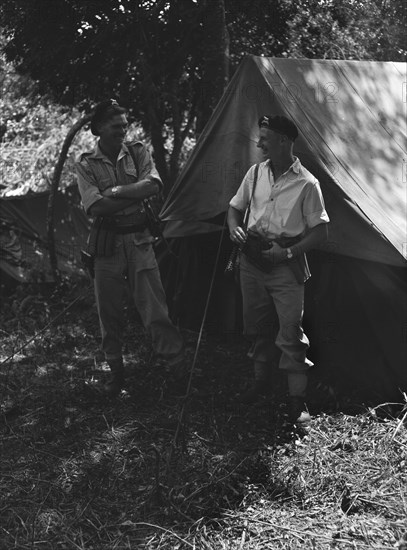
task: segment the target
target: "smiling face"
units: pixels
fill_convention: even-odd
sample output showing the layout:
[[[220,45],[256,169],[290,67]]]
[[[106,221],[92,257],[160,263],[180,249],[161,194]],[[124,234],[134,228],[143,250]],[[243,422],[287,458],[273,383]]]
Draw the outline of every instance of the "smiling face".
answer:
[[[128,122],[125,114],[117,114],[100,123],[98,127],[99,134],[102,147],[108,150],[116,150],[120,149],[124,141],[128,125]]]
[[[261,149],[263,153],[264,161],[269,159],[279,153],[280,148],[281,140],[284,136],[262,126],[259,131],[259,138],[257,143],[257,147]]]
[[[260,127],[259,132],[259,138],[257,143],[257,147],[261,149],[263,153],[264,160],[269,160],[278,159],[282,155],[286,153],[291,149],[292,141],[286,136],[282,134],[276,132],[265,127]]]

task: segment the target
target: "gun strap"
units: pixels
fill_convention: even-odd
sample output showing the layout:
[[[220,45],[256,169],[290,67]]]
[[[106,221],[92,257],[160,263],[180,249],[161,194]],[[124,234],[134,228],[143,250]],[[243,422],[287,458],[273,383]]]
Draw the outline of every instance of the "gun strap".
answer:
[[[247,228],[250,213],[251,209],[251,205],[255,191],[258,178],[259,164],[256,164],[255,169],[252,192],[249,203],[245,212],[244,218],[243,221],[243,229],[246,230]]]

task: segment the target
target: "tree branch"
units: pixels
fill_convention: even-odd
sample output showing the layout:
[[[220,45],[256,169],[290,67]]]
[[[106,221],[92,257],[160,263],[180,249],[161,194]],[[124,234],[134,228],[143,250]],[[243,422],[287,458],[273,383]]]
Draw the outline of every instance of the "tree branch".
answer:
[[[55,201],[64,164],[71,144],[76,134],[85,124],[89,122],[91,118],[91,114],[85,116],[74,124],[68,133],[65,139],[56,165],[53,174],[48,202],[47,213],[47,228],[48,246],[50,263],[54,281],[58,281],[60,277],[57,260],[55,242],[54,212],[55,208]]]

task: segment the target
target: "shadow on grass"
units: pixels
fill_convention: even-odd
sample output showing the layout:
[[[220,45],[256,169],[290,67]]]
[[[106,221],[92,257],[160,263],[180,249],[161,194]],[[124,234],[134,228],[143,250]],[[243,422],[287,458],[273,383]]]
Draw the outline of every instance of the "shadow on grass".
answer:
[[[238,404],[237,394],[252,376],[244,342],[227,345],[216,339],[204,337],[193,377],[190,398],[185,402],[165,368],[158,368],[151,362],[148,344],[135,315],[130,310],[126,335],[126,365],[129,375],[126,391],[117,399],[105,400],[90,381],[101,379],[106,375],[106,366],[95,349],[98,338],[97,317],[90,296],[76,311],[72,311],[66,320],[3,367],[0,377],[2,392],[0,429],[2,434],[1,497],[2,522],[0,537],[2,548],[62,548],[176,548],[192,547],[186,540],[197,527],[221,525],[224,512],[236,509],[265,493],[269,499],[289,498],[284,487],[271,482],[270,455],[278,448],[289,447],[299,435],[286,428],[284,412],[285,380],[276,373],[273,398],[262,400],[250,407]],[[311,374],[311,412],[331,412],[341,405],[329,384]],[[196,340],[196,334],[185,333],[191,363]],[[21,335],[24,328],[20,318]]]

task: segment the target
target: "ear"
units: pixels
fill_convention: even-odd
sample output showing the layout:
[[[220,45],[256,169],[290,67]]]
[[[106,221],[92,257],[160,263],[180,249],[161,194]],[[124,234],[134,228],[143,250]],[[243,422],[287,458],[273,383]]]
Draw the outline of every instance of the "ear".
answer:
[[[102,122],[98,122],[95,126],[96,126],[96,129],[99,135],[100,135],[102,131],[104,126],[105,126],[106,121],[100,121]]]
[[[291,147],[293,145],[293,141],[287,136],[285,135],[281,135],[281,139],[280,143],[284,144],[286,146]]]

